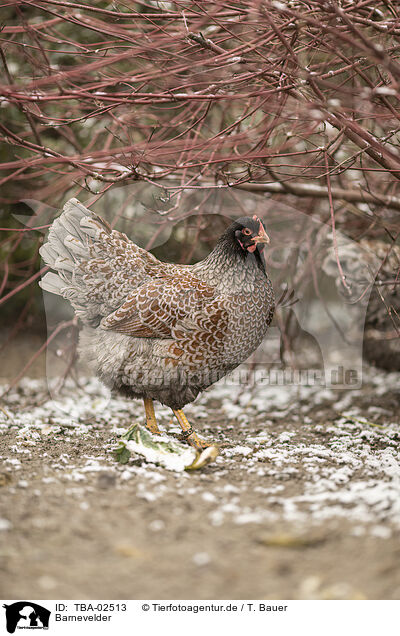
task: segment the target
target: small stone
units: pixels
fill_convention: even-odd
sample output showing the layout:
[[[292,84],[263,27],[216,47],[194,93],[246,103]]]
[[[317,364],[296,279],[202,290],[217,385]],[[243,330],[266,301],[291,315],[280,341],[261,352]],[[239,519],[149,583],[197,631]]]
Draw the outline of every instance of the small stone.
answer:
[[[211,559],[208,553],[204,552],[200,552],[193,555],[192,559],[196,566],[204,566],[210,563]]]
[[[313,546],[322,543],[326,540],[326,536],[321,532],[314,532],[297,534],[283,533],[277,533],[265,534],[259,537],[257,541],[266,546],[288,548],[300,548]]]
[[[110,488],[115,487],[116,481],[116,475],[110,472],[101,472],[98,476],[97,483],[98,487],[102,489],[106,489]]]
[[[125,544],[117,544],[114,548],[115,552],[121,556],[139,559],[144,557],[145,553],[133,545],[123,543]]]
[[[57,582],[53,577],[46,575],[42,575],[38,580],[38,584],[41,589],[46,590],[52,590],[57,586]]]
[[[381,525],[377,525],[372,528],[371,533],[374,536],[383,539],[387,539],[391,538],[392,534],[392,532],[391,528]]]
[[[151,522],[150,521],[149,528],[150,530],[155,532],[163,530],[165,528],[165,524],[164,521],[158,519]]]
[[[319,594],[319,590],[321,585],[321,578],[315,575],[306,577],[301,583],[300,586],[300,598],[305,599],[316,599],[320,598]]]
[[[11,475],[7,473],[0,473],[0,487],[3,487],[11,483]]]
[[[10,521],[4,518],[0,518],[0,531],[6,531],[12,528],[12,525]]]

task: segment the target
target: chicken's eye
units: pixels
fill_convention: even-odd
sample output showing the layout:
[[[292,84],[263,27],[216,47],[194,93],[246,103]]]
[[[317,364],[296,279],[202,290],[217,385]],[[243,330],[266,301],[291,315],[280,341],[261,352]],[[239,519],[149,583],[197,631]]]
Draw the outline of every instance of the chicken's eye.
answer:
[[[243,234],[247,235],[251,235],[251,230],[248,228],[244,228],[242,231]]]

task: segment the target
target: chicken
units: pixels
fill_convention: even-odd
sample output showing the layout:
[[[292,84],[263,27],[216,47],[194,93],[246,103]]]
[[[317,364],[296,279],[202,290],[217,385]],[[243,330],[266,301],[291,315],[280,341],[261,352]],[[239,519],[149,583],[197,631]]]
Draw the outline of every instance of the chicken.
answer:
[[[209,445],[195,433],[182,411],[183,407],[194,400],[199,393],[241,364],[260,344],[273,317],[274,297],[272,285],[266,272],[263,246],[270,241],[263,224],[256,216],[240,218],[232,223],[219,239],[213,251],[203,260],[193,265],[166,264],[128,239],[126,235],[112,229],[105,221],[85,207],[75,198],[67,202],[61,215],[52,224],[47,241],[40,249],[41,258],[56,272],[47,272],[40,283],[43,289],[68,299],[82,324],[79,345],[79,352],[105,384],[127,396],[144,399],[147,428],[154,433],[159,433],[152,400],[157,400],[172,409],[183,431],[181,438],[200,451]]]

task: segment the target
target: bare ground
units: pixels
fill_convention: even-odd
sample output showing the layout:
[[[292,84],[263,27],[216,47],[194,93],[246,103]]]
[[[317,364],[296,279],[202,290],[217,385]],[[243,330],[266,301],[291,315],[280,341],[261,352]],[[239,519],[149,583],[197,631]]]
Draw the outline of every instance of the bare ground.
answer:
[[[186,413],[205,438],[219,441],[221,452],[215,463],[195,473],[174,473],[134,455],[126,465],[117,464],[112,453],[120,434],[143,416],[140,402],[117,399],[110,400],[95,381],[89,381],[84,391],[71,389],[69,396],[49,401],[42,380],[27,380],[9,394],[0,415],[0,593],[2,598],[163,599],[242,599],[265,598],[400,599],[400,477],[399,374],[368,370],[362,390],[337,392],[317,387],[256,387],[238,394],[238,388],[225,385],[210,388]],[[168,409],[158,408],[161,424],[169,429]]]

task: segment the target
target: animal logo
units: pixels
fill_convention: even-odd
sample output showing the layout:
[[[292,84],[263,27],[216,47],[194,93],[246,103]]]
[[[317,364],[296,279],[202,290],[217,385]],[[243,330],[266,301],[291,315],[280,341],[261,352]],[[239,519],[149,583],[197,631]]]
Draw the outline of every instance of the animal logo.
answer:
[[[6,626],[8,633],[13,634],[17,628],[22,629],[48,629],[49,620],[51,612],[47,609],[37,604],[30,601],[19,601],[8,605],[6,604],[3,605],[6,611]]]

